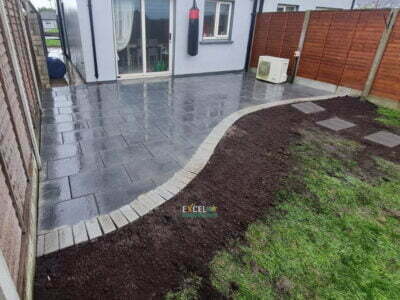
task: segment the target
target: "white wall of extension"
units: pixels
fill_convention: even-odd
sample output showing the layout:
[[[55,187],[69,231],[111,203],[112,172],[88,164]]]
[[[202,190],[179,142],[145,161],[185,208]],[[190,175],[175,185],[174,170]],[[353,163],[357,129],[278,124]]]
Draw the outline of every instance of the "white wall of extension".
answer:
[[[203,16],[205,0],[197,0],[198,7],[200,8],[200,20],[199,55],[192,57],[187,54],[187,47],[188,27],[189,21],[188,16],[189,10],[192,6],[193,0],[176,0],[176,10],[175,55],[174,74],[179,75],[238,70],[244,69],[250,26],[253,0],[237,0],[233,1],[234,5],[232,29],[231,43],[219,44],[206,44],[202,42],[203,20]]]
[[[73,0],[67,1],[63,0],[62,2],[64,9],[64,22],[66,33],[67,31],[66,40],[67,44],[70,51],[71,60],[81,74],[85,77],[85,60],[83,52],[82,43],[81,32],[80,19],[78,7],[77,0]]]
[[[93,50],[92,45],[90,24],[88,4],[88,0],[60,0],[64,5],[65,24],[69,46],[71,53],[71,60],[81,74],[87,82],[96,82],[94,69]],[[111,0],[92,0],[94,28],[96,43],[98,70],[99,76],[98,81],[108,81],[116,79],[115,56],[113,37],[113,25],[111,4]]]
[[[98,74],[99,76],[97,81],[108,81],[115,80],[117,75],[115,64],[115,53],[113,33],[113,21],[111,0],[92,0],[93,17],[94,31],[97,55]],[[88,4],[88,0],[79,0],[78,3],[80,15],[81,30],[83,51],[85,57],[86,77],[86,82],[92,82],[96,81],[94,67],[93,51],[92,44],[89,14]]]
[[[296,0],[265,0],[264,5],[263,12],[273,12],[277,11],[278,4],[298,5],[300,11],[310,10],[314,10],[318,7],[330,8],[347,9],[351,8],[352,0]]]
[[[200,13],[199,54],[194,57],[187,55],[188,26],[189,22],[188,15],[194,0],[164,0],[168,1],[175,1],[174,12],[175,31],[173,35],[174,40],[173,63],[173,75],[195,74],[213,72],[240,70],[244,69],[251,18],[251,13],[254,0],[233,0],[234,8],[230,43],[215,43],[211,44],[202,42],[203,16],[205,0],[197,0]],[[113,27],[112,0],[92,0],[94,25],[99,76],[98,81],[107,81],[116,80],[118,71],[115,62],[115,51]],[[62,0],[65,2],[78,2],[74,9],[78,9],[79,24],[74,26],[80,28],[80,38],[72,25],[67,26],[69,39],[77,38],[81,39],[81,49],[77,48],[75,52],[80,52],[80,56],[75,54],[76,58],[72,60],[74,64],[84,64],[84,74],[86,82],[95,82],[93,53],[91,37],[88,4],[88,0]]]

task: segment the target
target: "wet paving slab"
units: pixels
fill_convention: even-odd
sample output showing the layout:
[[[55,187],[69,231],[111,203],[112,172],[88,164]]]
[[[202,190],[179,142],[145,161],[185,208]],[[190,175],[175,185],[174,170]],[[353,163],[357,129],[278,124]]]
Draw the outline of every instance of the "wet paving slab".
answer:
[[[252,74],[235,73],[231,74],[174,78],[136,80],[127,80],[109,83],[54,88],[44,92],[41,154],[44,168],[40,177],[39,234],[63,225],[72,225],[100,214],[108,213],[129,203],[140,194],[148,191],[167,180],[188,162],[198,147],[216,125],[226,117],[239,110],[251,106],[289,99],[327,95],[327,92],[298,85],[285,84],[277,85],[255,80]]]

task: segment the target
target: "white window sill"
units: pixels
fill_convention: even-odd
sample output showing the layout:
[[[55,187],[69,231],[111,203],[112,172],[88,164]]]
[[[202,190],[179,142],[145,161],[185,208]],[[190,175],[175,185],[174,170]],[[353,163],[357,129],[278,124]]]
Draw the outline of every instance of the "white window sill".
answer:
[[[233,42],[232,40],[228,39],[204,39],[200,41],[200,44],[208,45],[209,44],[232,44]]]

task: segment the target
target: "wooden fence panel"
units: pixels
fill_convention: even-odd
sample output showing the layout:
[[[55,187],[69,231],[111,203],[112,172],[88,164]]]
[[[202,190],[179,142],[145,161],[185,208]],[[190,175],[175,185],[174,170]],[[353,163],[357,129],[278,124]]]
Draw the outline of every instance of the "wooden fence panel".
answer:
[[[298,74],[300,76],[316,80],[320,66],[322,57],[324,52],[325,44],[333,15],[333,14],[328,12],[323,14],[319,13],[311,13],[307,32],[302,51]]]
[[[288,74],[293,75],[295,67],[294,53],[298,48],[305,12],[296,12],[294,13],[266,13],[258,14],[257,19],[250,66],[253,67],[257,67],[259,56],[263,55],[267,55],[286,58],[290,59]]]
[[[29,101],[29,105],[31,113],[32,118],[34,123],[36,133],[38,136],[40,117],[39,104],[39,99],[37,99],[36,87],[31,67],[31,63],[28,52],[30,50],[27,46],[27,42],[25,38],[24,32],[24,28],[25,24],[22,23],[21,20],[20,0],[6,0],[5,4],[11,30],[12,30],[18,56],[19,63],[24,81],[25,88]]]
[[[362,90],[367,79],[385,24],[389,11],[385,10],[372,11],[368,10],[355,10],[357,11],[312,12],[311,15],[299,69],[298,76],[352,88]]]
[[[22,299],[26,285],[30,284],[26,279],[29,273],[27,261],[33,256],[32,236],[35,232],[35,222],[32,212],[36,208],[35,197],[32,192],[35,188],[37,183],[32,176],[37,172],[33,157],[32,141],[22,101],[26,91],[29,104],[28,113],[37,123],[39,119],[39,99],[31,66],[29,41],[23,31],[23,24],[21,20],[21,5],[20,0],[2,0],[0,8],[0,122],[0,248],[6,262],[7,266]],[[19,74],[22,78],[22,82],[17,81]],[[14,62],[13,55],[17,56]]]
[[[309,22],[299,65],[298,76],[359,90],[363,90],[382,36],[389,18],[390,10],[357,10],[353,11],[311,11]],[[293,54],[297,50],[304,20],[305,13],[263,13],[258,15],[253,44],[250,67],[257,67],[259,55],[269,55],[291,59],[288,75],[292,75],[295,68]],[[398,17],[372,88],[371,94],[382,97],[400,100],[400,17]]]
[[[385,21],[388,17],[389,11],[385,10],[374,11],[361,11],[357,24],[356,32],[355,32],[348,55],[346,63],[341,80],[339,85],[349,87],[360,90],[363,90],[366,81],[376,53],[385,25]]]
[[[351,46],[352,40],[360,13],[358,12],[331,12],[331,20],[325,41],[324,48],[317,75],[316,80],[330,83],[338,85],[340,83],[342,75],[346,62],[349,50]],[[323,12],[317,12],[323,15],[329,13]]]
[[[258,62],[259,56],[264,55],[265,53],[265,49],[268,38],[269,27],[269,23],[273,14],[268,14],[257,14],[256,25],[253,41],[250,64],[251,67],[258,67]]]
[[[372,88],[371,94],[375,96],[387,98],[396,100],[400,102],[400,17],[399,15],[392,32],[385,52]]]

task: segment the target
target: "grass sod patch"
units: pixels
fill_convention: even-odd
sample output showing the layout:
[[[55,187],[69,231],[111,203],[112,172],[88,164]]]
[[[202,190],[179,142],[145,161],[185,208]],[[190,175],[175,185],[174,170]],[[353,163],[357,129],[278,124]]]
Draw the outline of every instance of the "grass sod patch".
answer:
[[[45,33],[59,33],[59,29],[57,28],[52,28],[54,29],[49,29],[45,30]]]
[[[49,47],[61,47],[61,43],[59,39],[46,39],[46,46]]]
[[[283,214],[273,219],[266,219],[250,226],[246,233],[246,245],[238,246],[231,250],[220,252],[211,263],[213,285],[224,295],[236,299],[263,299],[280,298],[307,299],[311,298],[330,299],[396,299],[400,293],[400,221],[397,215],[400,209],[400,177],[397,171],[399,167],[380,158],[374,159],[377,168],[386,174],[384,179],[376,178],[373,183],[360,179],[360,171],[351,157],[352,153],[347,146],[350,142],[314,132],[305,134],[304,143],[293,147],[292,152],[296,156],[299,173],[293,175],[287,190],[278,193],[282,203],[278,208]],[[332,147],[336,140],[336,151],[326,151],[326,147]]]
[[[195,300],[199,299],[198,292],[198,290],[201,284],[201,278],[197,276],[193,275],[192,276],[185,280],[185,281],[182,287],[178,291],[174,292],[170,292],[166,295],[165,299],[168,300]]]
[[[378,110],[378,114],[380,115],[376,120],[388,126],[396,127],[400,128],[400,111],[382,107],[381,106]]]

